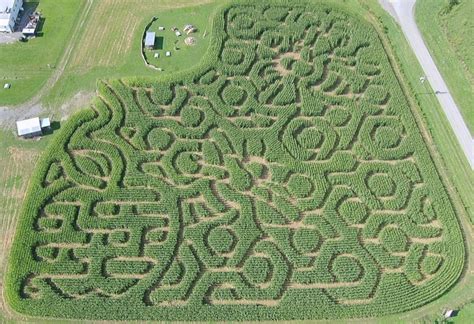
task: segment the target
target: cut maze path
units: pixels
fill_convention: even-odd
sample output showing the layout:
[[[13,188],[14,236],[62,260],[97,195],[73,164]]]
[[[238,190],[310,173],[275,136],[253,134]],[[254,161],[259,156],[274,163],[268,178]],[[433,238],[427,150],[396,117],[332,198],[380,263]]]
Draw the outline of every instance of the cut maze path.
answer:
[[[173,78],[104,81],[98,84],[98,94],[89,108],[77,113],[60,129],[36,168],[13,246],[6,295],[13,309],[24,314],[51,317],[126,320],[197,320],[309,319],[371,317],[410,310],[438,298],[457,281],[463,270],[465,250],[461,230],[452,205],[378,35],[367,22],[329,5],[251,5],[244,2],[226,5],[215,18],[215,44],[199,68]]]

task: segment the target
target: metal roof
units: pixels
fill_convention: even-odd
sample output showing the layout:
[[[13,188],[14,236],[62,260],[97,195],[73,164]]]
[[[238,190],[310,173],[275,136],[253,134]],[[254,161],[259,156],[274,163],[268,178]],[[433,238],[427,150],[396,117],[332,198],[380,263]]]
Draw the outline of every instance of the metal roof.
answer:
[[[154,46],[155,42],[155,38],[156,36],[155,32],[147,32],[146,35],[145,42],[145,46]]]
[[[36,118],[33,118],[16,122],[19,137],[20,136],[22,136],[35,133],[41,132],[41,125],[39,117],[34,117]]]
[[[40,124],[41,128],[43,128],[50,127],[51,125],[50,119],[48,118],[44,118],[40,120]]]
[[[11,9],[15,3],[17,1],[15,0],[0,0],[0,13],[6,13],[6,9],[8,8]]]
[[[22,5],[22,1],[14,0],[0,0],[0,19],[6,19],[8,20],[12,17],[12,13],[16,15],[12,18],[16,19],[18,13],[15,9],[15,12],[11,12],[13,8],[16,3],[21,6]],[[16,5],[15,8],[17,8]]]

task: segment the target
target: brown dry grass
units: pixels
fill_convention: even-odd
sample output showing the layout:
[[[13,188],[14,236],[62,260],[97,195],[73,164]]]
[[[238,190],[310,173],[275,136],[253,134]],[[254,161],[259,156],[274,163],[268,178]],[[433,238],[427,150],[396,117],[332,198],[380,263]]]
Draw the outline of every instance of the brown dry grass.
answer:
[[[22,203],[24,199],[29,180],[29,176],[39,155],[36,150],[27,150],[14,147],[10,147],[7,151],[9,156],[2,158],[0,165],[0,199],[0,236],[0,289],[3,289],[3,280],[6,268],[8,255],[13,239],[17,222],[20,214]],[[7,311],[3,297],[3,293],[0,296],[0,310],[4,315]]]

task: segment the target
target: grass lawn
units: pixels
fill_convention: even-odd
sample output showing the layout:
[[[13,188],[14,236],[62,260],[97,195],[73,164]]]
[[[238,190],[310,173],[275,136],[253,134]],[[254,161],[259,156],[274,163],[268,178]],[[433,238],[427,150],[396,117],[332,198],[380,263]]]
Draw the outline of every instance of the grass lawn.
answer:
[[[460,0],[459,4],[454,6],[450,12],[446,12],[448,0],[418,0],[416,4],[415,12],[417,23],[421,31],[430,51],[434,57],[435,61],[460,109],[464,119],[472,134],[474,134],[474,40],[473,34],[474,32],[474,1],[470,0]]]
[[[474,302],[471,302],[462,308],[456,317],[452,318],[453,319],[448,322],[459,324],[457,323],[462,324],[471,322],[474,317]]]
[[[156,46],[154,50],[145,50],[145,54],[149,63],[163,69],[163,74],[171,74],[188,69],[196,65],[206,53],[211,38],[210,19],[212,9],[216,7],[214,3],[193,8],[174,9],[159,14],[157,19],[148,30],[156,33]],[[183,31],[183,27],[187,24],[191,24],[197,28],[197,32],[187,35]],[[186,45],[184,41],[188,37],[194,37],[196,41],[196,45],[190,46]],[[177,37],[171,29],[173,27],[177,27],[182,35]],[[166,27],[164,31],[158,31],[160,26]],[[171,53],[170,57],[164,56],[167,51]],[[159,58],[154,57],[155,53],[159,54]],[[135,55],[139,53],[134,52]]]
[[[142,76],[150,77],[173,74],[179,71],[186,70],[198,64],[208,48],[213,13],[216,8],[216,2],[207,0],[192,1],[187,0],[175,1],[168,0],[162,1],[153,1],[149,0],[140,2],[140,6],[136,6],[134,1],[127,0],[121,1],[104,0],[95,3],[87,22],[82,30],[82,35],[73,52],[71,59],[59,81],[44,98],[44,103],[54,107],[58,106],[80,91],[95,91],[97,79],[103,79]],[[142,37],[145,28],[153,16],[159,17],[153,26],[154,30],[162,25],[166,27],[165,32],[161,32],[156,36],[164,35],[164,49],[172,51],[172,57],[165,57],[163,49],[159,59],[151,57],[150,62],[158,65],[163,68],[162,73],[146,67],[140,54]],[[192,47],[184,45],[185,34],[180,37],[181,42],[180,51],[174,51],[174,40],[178,38],[171,32],[170,28],[175,26],[181,29],[188,23],[196,26],[199,30],[197,37],[197,45]],[[126,20],[128,24],[115,24],[116,20]],[[207,37],[202,36],[207,30]],[[96,33],[99,28],[102,33]]]
[[[38,4],[37,10],[41,12],[45,20],[42,30],[42,36],[24,43],[16,42],[18,43],[0,45],[0,78],[2,86],[0,90],[0,106],[7,105],[15,105],[26,101],[35,95],[40,89],[53,72],[55,67],[58,63],[71,35],[71,31],[75,23],[84,0],[42,0],[38,3],[34,1],[27,2],[27,5],[34,5]],[[12,88],[7,90],[3,90],[3,83],[12,83]]]

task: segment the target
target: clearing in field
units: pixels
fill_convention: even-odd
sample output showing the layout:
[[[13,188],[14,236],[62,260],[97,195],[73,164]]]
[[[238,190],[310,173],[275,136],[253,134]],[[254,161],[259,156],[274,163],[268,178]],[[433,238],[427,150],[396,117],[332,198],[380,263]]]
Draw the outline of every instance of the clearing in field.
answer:
[[[159,81],[127,80],[102,82],[92,108],[75,115],[61,130],[39,164],[28,195],[14,243],[7,281],[7,300],[20,313],[61,318],[193,320],[318,319],[379,316],[414,309],[442,295],[456,282],[463,268],[464,249],[461,231],[451,204],[376,33],[367,23],[329,6],[299,6],[234,4],[222,10],[215,18],[212,46],[202,66],[194,72]]]

